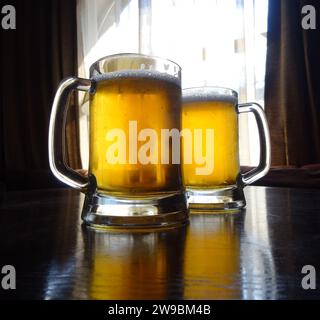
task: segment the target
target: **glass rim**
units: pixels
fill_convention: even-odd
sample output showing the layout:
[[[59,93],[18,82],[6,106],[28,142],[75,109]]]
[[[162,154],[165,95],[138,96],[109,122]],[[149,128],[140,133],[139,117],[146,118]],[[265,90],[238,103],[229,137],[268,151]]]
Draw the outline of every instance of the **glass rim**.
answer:
[[[164,62],[168,62],[177,66],[181,74],[182,69],[180,65],[176,62],[170,59],[162,57],[151,55],[144,54],[140,53],[127,52],[125,53],[118,53],[105,56],[100,58],[90,65],[89,72],[90,76],[92,75],[92,71],[94,68],[96,66],[101,62],[105,60],[119,58],[127,56],[128,57],[138,57],[151,59],[156,60],[160,60]]]

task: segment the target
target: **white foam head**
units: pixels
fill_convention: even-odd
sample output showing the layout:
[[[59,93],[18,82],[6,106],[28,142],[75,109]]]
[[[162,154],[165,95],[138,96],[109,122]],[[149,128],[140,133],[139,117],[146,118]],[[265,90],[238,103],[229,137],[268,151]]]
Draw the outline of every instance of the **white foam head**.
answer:
[[[238,98],[238,94],[233,90],[228,88],[216,87],[196,87],[194,88],[187,88],[182,90],[182,99],[183,103],[204,102],[208,102],[212,101],[219,102],[226,102],[234,104],[237,104]]]
[[[138,69],[134,70],[126,70],[110,72],[105,73],[92,76],[92,80],[99,81],[111,80],[127,78],[135,78],[165,81],[175,84],[175,85],[180,87],[181,83],[179,78],[168,74],[153,70],[143,70]]]

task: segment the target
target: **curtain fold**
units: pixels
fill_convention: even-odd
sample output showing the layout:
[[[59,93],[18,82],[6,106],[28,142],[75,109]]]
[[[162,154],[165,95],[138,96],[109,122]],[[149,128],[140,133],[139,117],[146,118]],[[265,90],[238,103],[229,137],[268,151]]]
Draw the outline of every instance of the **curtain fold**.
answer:
[[[314,163],[320,163],[320,65],[319,61],[320,55],[320,27],[318,22],[317,29],[303,30],[301,23],[303,16],[301,12],[303,5],[313,5],[320,16],[320,2],[315,0],[269,0],[269,10],[267,44],[267,56],[265,90],[265,107],[271,134],[272,152],[272,165],[288,165],[301,166]]]
[[[18,189],[48,186],[55,181],[52,177],[49,170],[47,145],[49,118],[54,95],[60,81],[65,77],[77,74],[77,55],[76,0],[48,0],[44,1],[36,0],[20,1],[14,0],[9,3],[16,7],[16,30],[0,30],[1,47],[0,60],[1,73],[0,78],[0,146],[0,180],[3,180],[9,189]],[[72,98],[67,123],[66,135],[67,157],[71,167],[80,168],[80,158],[77,146],[78,132],[78,116],[77,99]]]

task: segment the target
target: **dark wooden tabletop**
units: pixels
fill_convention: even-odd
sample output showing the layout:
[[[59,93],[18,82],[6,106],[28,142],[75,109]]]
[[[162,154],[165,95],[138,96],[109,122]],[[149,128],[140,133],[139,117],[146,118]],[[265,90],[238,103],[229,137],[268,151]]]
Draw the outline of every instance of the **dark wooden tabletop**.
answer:
[[[27,299],[297,299],[320,299],[320,286],[315,290],[304,290],[301,285],[302,276],[301,270],[304,265],[313,265],[320,273],[320,190],[279,188],[247,187],[245,191],[247,200],[247,209],[239,214],[219,215],[190,215],[190,225],[169,231],[137,233],[123,232],[99,232],[82,225],[80,214],[84,196],[76,191],[66,189],[0,193],[0,267],[9,264],[15,266],[17,275],[16,290],[0,290],[0,298]]]

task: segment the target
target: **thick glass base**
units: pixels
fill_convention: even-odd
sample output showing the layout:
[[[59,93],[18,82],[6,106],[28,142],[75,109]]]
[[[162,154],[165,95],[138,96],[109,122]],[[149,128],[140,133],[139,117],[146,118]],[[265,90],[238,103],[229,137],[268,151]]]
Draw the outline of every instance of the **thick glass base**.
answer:
[[[123,229],[168,228],[180,226],[188,221],[187,211],[186,198],[185,194],[181,193],[152,196],[145,198],[120,198],[97,193],[90,195],[86,195],[82,213],[82,218],[84,222],[94,228]]]
[[[246,203],[242,187],[234,185],[222,188],[203,190],[197,189],[187,188],[187,200],[190,211],[190,213],[223,213],[227,212],[229,213],[238,212],[241,208],[245,207]]]

